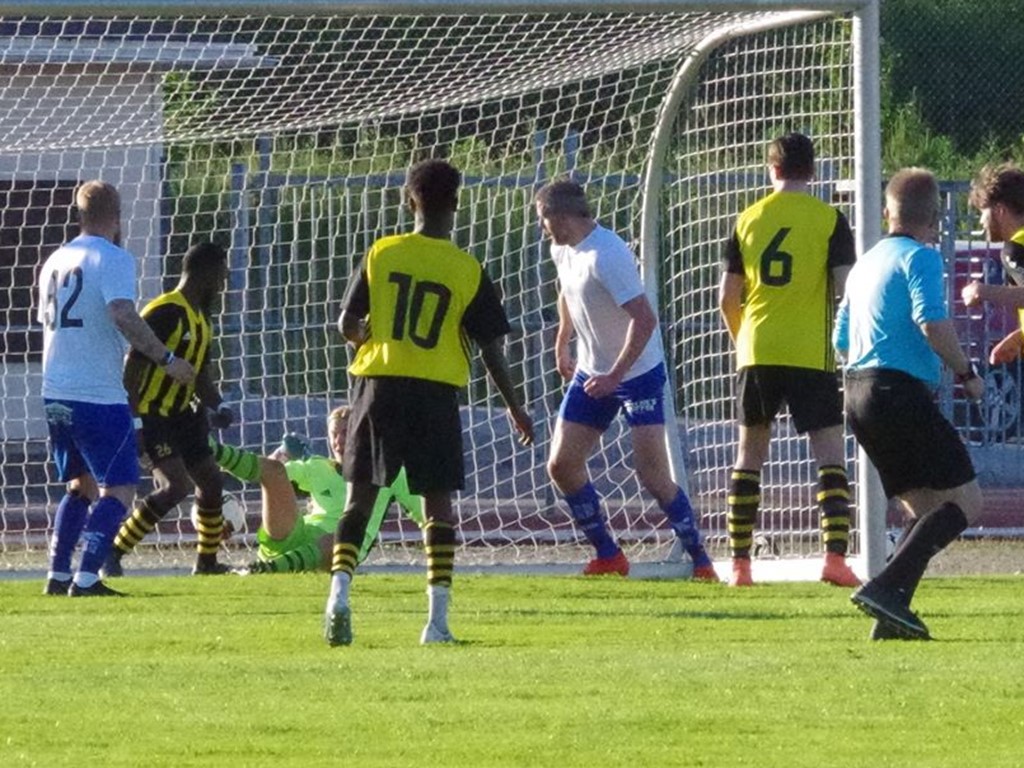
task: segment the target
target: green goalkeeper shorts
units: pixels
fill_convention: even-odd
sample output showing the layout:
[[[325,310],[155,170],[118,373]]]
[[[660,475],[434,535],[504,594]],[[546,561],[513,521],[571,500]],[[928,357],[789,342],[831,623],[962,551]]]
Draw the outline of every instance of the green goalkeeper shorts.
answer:
[[[289,535],[282,539],[272,539],[262,526],[258,529],[257,538],[259,545],[258,556],[264,560],[271,560],[279,557],[291,551],[310,544],[318,545],[319,540],[326,534],[321,528],[308,524],[304,518],[299,518]]]

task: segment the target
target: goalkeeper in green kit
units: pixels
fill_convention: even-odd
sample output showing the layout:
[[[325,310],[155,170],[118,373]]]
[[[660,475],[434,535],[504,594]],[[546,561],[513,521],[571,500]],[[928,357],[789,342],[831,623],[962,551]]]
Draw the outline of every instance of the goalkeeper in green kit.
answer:
[[[259,482],[262,490],[262,523],[257,534],[259,545],[258,559],[247,567],[249,573],[325,570],[330,566],[334,533],[345,506],[347,490],[340,466],[347,435],[348,407],[338,407],[328,415],[328,436],[332,457],[310,456],[304,438],[288,434],[280,447],[267,457],[229,445],[212,444],[214,455],[221,468],[244,482]],[[373,544],[391,501],[397,501],[412,521],[423,527],[423,498],[411,495],[403,470],[391,486],[380,489],[358,557],[360,562],[366,557]],[[302,514],[296,491],[310,496],[309,512]]]

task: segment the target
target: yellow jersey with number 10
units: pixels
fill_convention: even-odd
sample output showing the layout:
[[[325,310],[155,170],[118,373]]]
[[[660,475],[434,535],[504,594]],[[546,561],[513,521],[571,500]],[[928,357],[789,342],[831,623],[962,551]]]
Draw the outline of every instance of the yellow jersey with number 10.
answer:
[[[481,284],[482,268],[474,258],[449,241],[416,234],[404,234],[381,238],[373,244],[364,262],[365,279],[368,284],[370,337],[359,349],[349,370],[353,375],[414,377],[464,387],[469,379],[469,347],[462,323],[464,313],[474,299]]]

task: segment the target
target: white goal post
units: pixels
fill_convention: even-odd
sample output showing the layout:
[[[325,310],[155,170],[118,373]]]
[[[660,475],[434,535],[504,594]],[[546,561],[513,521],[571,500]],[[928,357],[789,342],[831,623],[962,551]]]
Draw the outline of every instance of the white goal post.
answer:
[[[49,467],[39,391],[41,330],[34,320],[35,274],[45,255],[74,233],[72,190],[83,180],[102,177],[121,188],[126,245],[140,260],[140,298],[147,300],[176,282],[181,256],[192,241],[213,238],[229,248],[230,278],[219,317],[216,376],[242,423],[222,433],[225,441],[269,452],[287,431],[304,432],[326,453],[326,413],[348,397],[347,352],[334,327],[347,275],[374,238],[409,226],[400,191],[406,167],[425,156],[448,156],[465,174],[456,242],[479,258],[501,291],[514,329],[507,346],[515,377],[539,429],[535,448],[519,449],[478,362],[465,398],[468,486],[457,500],[464,554],[488,561],[562,562],[581,559],[577,534],[546,477],[545,462],[561,392],[552,352],[557,286],[533,213],[533,193],[551,178],[569,175],[585,184],[599,219],[635,246],[649,294],[659,311],[669,367],[670,446],[677,480],[688,487],[717,554],[725,555],[725,498],[735,441],[732,417],[732,354],[715,306],[719,253],[738,211],[768,190],[764,151],[770,138],[793,129],[813,136],[819,158],[815,192],[848,211],[862,250],[878,239],[880,202],[878,0],[647,2],[352,2],[95,0],[91,2],[0,2],[0,465],[0,567],[39,563],[61,490]],[[764,476],[760,555],[813,556],[821,549],[808,448],[782,419]],[[626,430],[613,425],[590,467],[615,533],[636,560],[663,560],[671,547],[671,532],[634,477]],[[883,554],[885,500],[849,444],[858,474],[854,545],[876,571]],[[147,540],[161,563],[171,562],[192,545],[186,503]],[[408,558],[419,534],[396,515],[382,530],[383,555]],[[247,489],[250,536],[258,522],[255,490]]]

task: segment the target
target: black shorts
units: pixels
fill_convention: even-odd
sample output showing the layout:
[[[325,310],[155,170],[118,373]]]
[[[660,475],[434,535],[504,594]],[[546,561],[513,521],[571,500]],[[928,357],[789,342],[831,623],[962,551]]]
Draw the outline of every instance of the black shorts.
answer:
[[[212,455],[212,450],[209,444],[209,425],[204,411],[188,409],[182,413],[171,416],[147,415],[142,416],[144,447],[151,460],[156,463],[175,456],[180,456],[187,468],[193,467]]]
[[[843,424],[842,404],[837,375],[831,372],[789,366],[755,365],[742,368],[738,371],[737,394],[738,422],[747,427],[770,425],[785,403],[788,407],[796,430],[801,434]]]
[[[856,439],[878,471],[887,497],[891,498],[916,489],[948,490],[965,484],[977,477],[965,446],[954,428],[943,416],[935,403],[932,393],[924,382],[900,371],[888,369],[848,372],[846,382],[846,405],[848,421]]]
[[[343,465],[344,476],[351,482],[371,483],[381,487],[390,485],[402,467],[406,469],[409,488],[412,493],[463,490],[465,483],[461,425],[458,400],[458,389],[452,385],[406,377],[371,377],[357,376],[354,383]]]

